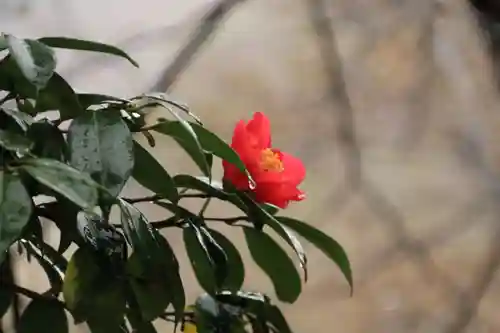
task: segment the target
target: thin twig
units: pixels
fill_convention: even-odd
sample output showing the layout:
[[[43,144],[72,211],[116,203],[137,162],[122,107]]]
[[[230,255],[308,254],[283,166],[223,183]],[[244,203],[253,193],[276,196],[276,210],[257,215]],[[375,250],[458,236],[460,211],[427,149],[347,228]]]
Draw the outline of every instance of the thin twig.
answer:
[[[173,61],[163,72],[157,81],[149,90],[154,92],[159,91],[168,91],[179,76],[185,70],[202,47],[214,33],[222,21],[233,8],[236,5],[243,2],[245,0],[222,0],[211,8],[203,18],[190,39],[178,53]]]

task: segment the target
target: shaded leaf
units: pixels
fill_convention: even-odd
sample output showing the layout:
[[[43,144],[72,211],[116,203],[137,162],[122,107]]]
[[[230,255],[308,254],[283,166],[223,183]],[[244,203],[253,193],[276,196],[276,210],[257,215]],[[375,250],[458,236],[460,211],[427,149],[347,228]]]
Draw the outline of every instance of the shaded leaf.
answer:
[[[27,224],[30,218],[32,211],[32,203],[31,198],[18,176],[0,170],[0,262],[3,261],[6,252],[10,246],[21,234],[24,228]]]
[[[169,287],[165,282],[165,280],[153,278],[147,274],[147,270],[137,254],[133,253],[127,263],[128,269],[133,276],[137,276],[141,279],[131,279],[130,283],[142,315],[142,318],[147,321],[151,321],[163,314],[171,302],[171,297]]]
[[[65,164],[58,161],[49,159],[37,158],[37,159],[22,160],[21,168],[40,183],[48,187],[62,195],[79,206],[85,209],[91,208],[95,206],[97,201],[97,185],[88,175],[77,170]]]
[[[73,120],[68,130],[68,144],[70,148],[70,157],[71,165],[77,169],[91,175],[95,180],[109,191],[112,196],[116,197],[121,191],[132,171],[134,162],[132,137],[130,131],[118,112],[87,112]]]
[[[64,37],[44,37],[37,40],[44,44],[54,48],[59,48],[76,50],[97,52],[102,53],[118,56],[127,59],[130,63],[136,67],[139,67],[138,63],[134,60],[126,53],[117,47],[97,42],[72,38]]]
[[[15,133],[11,131],[0,130],[0,145],[7,150],[16,152],[20,154],[25,154],[29,152],[33,145],[33,142],[24,136]]]
[[[12,302],[12,299],[14,295],[11,291],[4,289],[0,289],[0,318],[4,318],[3,317],[8,310]]]
[[[172,137],[189,155],[206,176],[210,176],[211,174],[205,155],[200,142],[195,132],[189,123],[178,116],[177,115],[179,121],[165,121],[158,124],[153,127],[152,130]]]
[[[241,256],[238,250],[232,242],[225,236],[221,233],[213,229],[208,229],[211,235],[217,244],[221,247],[227,258],[227,262],[228,268],[227,276],[222,284],[222,289],[227,289],[231,291],[235,291],[240,290],[243,284],[245,276],[245,270],[243,261]]]
[[[99,94],[85,93],[78,93],[77,96],[81,106],[85,110],[89,107],[93,105],[99,105],[104,103],[111,102],[125,105],[129,103],[127,100],[112,96],[108,95]]]
[[[16,62],[19,68],[27,80],[39,89],[44,88],[54,72],[56,65],[56,59],[53,50],[42,43],[35,40],[25,39],[19,39],[11,35],[6,36],[10,54]]]
[[[54,73],[44,88],[39,92],[35,107],[38,112],[41,112],[49,110],[58,110],[62,121],[74,118],[83,113],[83,109],[80,104],[75,92],[69,83],[57,73]]]
[[[297,299],[301,292],[301,280],[292,261],[280,246],[268,235],[260,231],[247,227],[243,227],[245,236],[251,256],[261,269],[268,275],[272,282],[278,298],[282,301],[290,303],[294,303]]]
[[[1,111],[10,118],[15,121],[15,122],[23,132],[27,131],[29,126],[31,126],[34,122],[34,118],[29,115],[24,113],[17,110],[7,108],[3,108]]]
[[[29,127],[28,136],[34,143],[34,147],[31,149],[34,155],[45,158],[54,159],[63,162],[67,160],[68,147],[62,132],[55,126],[48,122],[41,121],[34,123]]]
[[[295,219],[284,217],[277,217],[277,220],[282,224],[292,229],[313,244],[335,263],[338,266],[348,282],[351,288],[351,294],[353,290],[353,281],[352,272],[349,260],[346,253],[340,244],[332,238],[321,231],[301,221]]]
[[[161,165],[146,149],[141,146],[138,142],[134,141],[134,167],[132,172],[132,176],[138,183],[157,194],[158,194],[168,199],[173,202],[177,201],[178,195],[176,185],[171,177],[165,169]]]
[[[22,333],[30,333],[39,332],[43,323],[50,325],[50,333],[69,333],[68,323],[64,308],[61,303],[55,301],[51,301],[40,299],[35,299],[31,301],[22,314],[17,332]]]

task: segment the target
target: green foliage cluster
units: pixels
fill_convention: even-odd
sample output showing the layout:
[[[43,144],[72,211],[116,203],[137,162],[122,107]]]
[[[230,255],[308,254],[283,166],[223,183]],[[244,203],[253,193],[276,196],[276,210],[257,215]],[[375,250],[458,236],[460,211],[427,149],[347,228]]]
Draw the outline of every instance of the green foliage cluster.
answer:
[[[20,293],[32,300],[15,321],[20,333],[39,332],[41,323],[51,323],[46,329],[54,333],[68,333],[68,313],[75,323],[86,322],[92,332],[156,332],[152,322],[158,318],[173,322],[184,330],[186,322],[192,321],[197,332],[292,332],[281,312],[266,295],[241,290],[245,276],[245,267],[238,249],[228,237],[213,228],[214,223],[222,223],[242,230],[252,258],[271,280],[279,301],[294,303],[300,295],[303,283],[295,263],[284,250],[268,233],[278,234],[295,252],[298,265],[307,277],[307,259],[297,234],[326,254],[340,269],[352,287],[351,268],[345,252],[335,240],[304,222],[280,215],[277,207],[258,203],[249,194],[212,179],[212,165],[215,159],[224,159],[246,172],[245,166],[232,148],[202,124],[186,107],[159,94],[144,95],[126,99],[94,93],[77,93],[68,82],[56,72],[55,49],[61,48],[105,53],[127,59],[132,65],[138,66],[126,53],[112,46],[89,41],[56,37],[33,40],[3,34],[0,38],[0,195],[0,316],[4,316]],[[200,170],[200,175],[180,174],[172,175],[158,162],[150,151],[138,143],[136,135],[145,135],[153,148],[155,143],[151,132],[169,136],[189,155]],[[180,264],[170,244],[162,234],[168,233],[173,227],[180,229],[195,277],[205,292],[190,307],[185,296],[185,284],[179,273]],[[44,270],[51,286],[48,290],[30,290],[17,285],[12,267],[12,250],[30,262],[37,262]],[[207,217],[205,212],[211,200],[223,200],[238,208],[242,215],[230,218]],[[127,198],[120,195],[130,177],[151,191],[151,197]],[[165,219],[153,222],[136,207],[138,203],[152,203],[165,209]],[[44,225],[55,225],[61,231],[58,246],[52,248],[43,237]],[[162,108],[167,116],[154,124],[146,124],[145,117],[149,107]],[[185,198],[198,198],[204,202],[199,212],[193,212],[181,205]],[[120,212],[118,220],[109,219],[112,208]],[[47,111],[56,112],[57,117],[47,117]]]

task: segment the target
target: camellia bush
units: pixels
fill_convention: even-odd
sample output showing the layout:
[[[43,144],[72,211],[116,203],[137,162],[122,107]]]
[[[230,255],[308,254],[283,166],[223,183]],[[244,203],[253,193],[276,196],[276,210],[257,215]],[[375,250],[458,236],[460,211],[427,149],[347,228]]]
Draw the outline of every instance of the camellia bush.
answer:
[[[14,313],[14,324],[18,332],[38,332],[64,333],[69,331],[69,322],[86,323],[92,332],[157,332],[152,322],[159,319],[172,322],[175,328],[187,332],[292,332],[286,320],[271,298],[290,303],[297,301],[307,277],[307,260],[299,237],[314,245],[338,266],[352,288],[352,277],[349,261],[342,247],[333,239],[307,223],[282,215],[281,211],[291,202],[304,200],[305,195],[298,187],[307,173],[300,160],[271,146],[270,120],[262,113],[255,113],[251,120],[237,122],[230,146],[207,128],[188,108],[160,94],[149,94],[126,99],[92,92],[77,92],[56,71],[55,49],[69,49],[106,53],[127,59],[133,65],[138,66],[126,53],[112,46],[89,41],[58,37],[23,39],[3,33],[0,38],[0,207],[0,314]],[[251,257],[272,281],[276,297],[242,289],[246,270],[236,245],[213,226],[221,223],[241,230],[245,238]],[[145,148],[135,139],[145,135],[150,146],[155,147],[154,133],[169,136],[199,167],[199,174],[172,174],[155,159],[153,152],[159,148]],[[46,290],[31,290],[19,285],[13,266],[13,258],[39,264],[46,274],[50,287]],[[179,273],[180,264],[191,266],[204,293],[194,300],[185,299],[185,283]],[[233,205],[242,213],[237,216],[207,216],[206,209],[216,199]],[[164,235],[175,230],[184,243],[190,262],[180,263]],[[121,191],[130,177],[153,193],[145,197],[130,198],[122,196]],[[156,205],[164,209],[164,218],[153,222],[135,206],[139,203]],[[49,245],[43,237],[44,226],[59,228],[60,238],[57,246]],[[152,124],[145,121],[150,108],[164,109],[165,116]],[[201,210],[193,212],[182,203],[187,198],[199,198]],[[212,170],[213,163],[223,163],[224,179],[213,179]],[[271,234],[281,237],[296,255],[292,259]],[[29,299],[27,306],[21,311],[18,303],[20,295]]]

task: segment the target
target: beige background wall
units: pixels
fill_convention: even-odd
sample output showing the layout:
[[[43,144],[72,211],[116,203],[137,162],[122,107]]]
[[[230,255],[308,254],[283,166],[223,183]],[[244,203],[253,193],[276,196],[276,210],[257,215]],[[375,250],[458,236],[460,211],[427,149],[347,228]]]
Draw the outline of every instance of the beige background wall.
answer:
[[[351,298],[340,274],[318,251],[309,252],[310,280],[297,304],[284,307],[297,332],[366,332],[499,332],[500,322],[497,312],[500,301],[500,282],[494,273],[500,261],[499,234],[499,150],[497,130],[499,124],[498,93],[493,84],[491,64],[474,18],[462,0],[339,0],[335,1],[293,0],[247,0],[235,7],[214,36],[170,90],[173,97],[188,103],[210,128],[229,140],[234,122],[262,110],[272,119],[276,145],[303,158],[309,171],[304,187],[310,200],[292,206],[286,213],[303,218],[338,239],[350,254],[355,276],[355,295]],[[185,0],[116,0],[112,1],[40,0],[24,10],[17,0],[0,3],[1,29],[21,36],[66,35],[119,44],[141,63],[141,69],[135,69],[120,60],[91,54],[77,55],[63,51],[59,56],[62,73],[80,89],[135,96],[149,88],[187,40],[202,16],[217,1]],[[157,158],[176,171],[196,170],[171,142],[156,149]],[[249,262],[247,288],[271,290],[269,281]],[[20,273],[25,286],[39,286],[38,269],[22,265]],[[178,233],[167,235],[180,254],[184,255]],[[194,282],[189,264],[183,261],[187,281]],[[145,207],[152,217],[160,217],[161,211]],[[211,210],[219,214],[227,211],[222,205]],[[142,191],[131,183],[129,193]],[[188,293],[194,298],[197,290],[194,286]],[[312,8],[320,3],[325,10]]]

